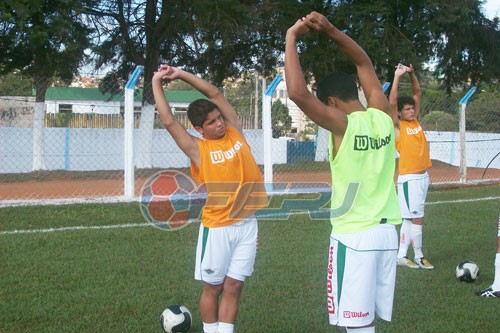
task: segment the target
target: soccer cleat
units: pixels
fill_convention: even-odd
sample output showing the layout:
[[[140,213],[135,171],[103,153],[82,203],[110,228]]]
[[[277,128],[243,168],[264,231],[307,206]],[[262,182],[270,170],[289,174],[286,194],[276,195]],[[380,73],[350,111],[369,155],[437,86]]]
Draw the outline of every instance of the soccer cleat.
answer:
[[[423,269],[427,269],[429,270],[434,269],[434,267],[430,262],[429,260],[423,257],[416,259],[415,260],[416,264],[421,268]]]
[[[484,289],[476,292],[476,295],[482,297],[500,298],[500,290],[496,291],[493,291],[493,290],[490,285],[490,287]]]
[[[406,257],[398,258],[397,260],[397,264],[401,266],[405,266],[409,268],[413,268],[414,269],[419,268],[419,267],[416,263],[409,259],[405,256]]]

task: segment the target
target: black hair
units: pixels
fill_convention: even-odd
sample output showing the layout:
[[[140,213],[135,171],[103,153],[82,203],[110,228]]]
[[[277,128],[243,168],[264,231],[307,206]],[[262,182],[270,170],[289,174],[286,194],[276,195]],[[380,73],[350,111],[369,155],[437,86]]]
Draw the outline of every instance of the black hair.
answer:
[[[206,119],[208,114],[213,111],[218,109],[216,104],[206,99],[198,99],[189,104],[187,110],[187,114],[188,118],[194,127],[198,126],[201,128]]]
[[[415,101],[413,97],[407,95],[403,95],[398,97],[397,102],[398,112],[399,112],[403,109],[404,105],[408,105],[415,106]]]
[[[318,85],[317,92],[317,96],[319,100],[326,104],[328,103],[328,97],[335,97],[345,102],[359,99],[358,94],[358,88],[356,83],[352,77],[348,74],[344,72],[334,72],[325,77]]]

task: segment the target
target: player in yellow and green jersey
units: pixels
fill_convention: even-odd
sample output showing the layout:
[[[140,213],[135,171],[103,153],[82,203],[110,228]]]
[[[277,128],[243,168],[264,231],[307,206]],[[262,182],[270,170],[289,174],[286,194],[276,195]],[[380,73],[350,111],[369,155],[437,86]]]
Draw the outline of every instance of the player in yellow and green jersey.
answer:
[[[396,226],[402,222],[394,184],[395,160],[395,140],[394,123],[397,117],[393,115],[369,57],[357,43],[330,23],[324,16],[315,11],[298,21],[286,31],[285,76],[289,96],[310,119],[330,132],[329,145],[329,155],[332,177],[331,226],[327,283],[327,299],[330,325],[345,326],[348,332],[375,332],[375,317],[388,321],[391,321],[395,285],[398,238]],[[351,61],[356,67],[359,80],[368,104],[366,108],[359,100],[357,84],[349,74],[338,72],[329,75],[319,82],[316,97],[308,90],[301,70],[297,49],[297,40],[312,31],[317,31],[327,35]]]

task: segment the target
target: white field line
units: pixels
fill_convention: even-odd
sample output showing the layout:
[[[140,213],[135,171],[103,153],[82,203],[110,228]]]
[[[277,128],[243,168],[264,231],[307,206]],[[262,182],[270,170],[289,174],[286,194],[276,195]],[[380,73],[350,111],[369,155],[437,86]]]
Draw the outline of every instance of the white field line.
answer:
[[[112,197],[95,197],[81,198],[51,199],[15,200],[0,200],[0,208],[7,207],[39,206],[52,205],[56,206],[61,205],[77,204],[102,203],[119,203],[136,202],[140,201],[140,197],[135,197],[132,199],[126,198],[123,196],[116,196]]]
[[[443,201],[429,202],[425,204],[427,205],[445,204],[454,203],[458,203],[473,202],[484,201],[495,200],[500,199],[500,196],[495,196],[497,197],[489,197],[470,199],[463,199],[451,200]]]
[[[9,231],[0,231],[0,236],[4,235],[19,234],[28,234],[47,233],[61,231],[67,231],[90,230],[101,230],[121,228],[149,227],[154,227],[154,224],[144,223],[128,224],[116,225],[94,226],[77,226],[56,228],[38,229],[13,230]],[[449,204],[474,202],[496,200],[500,199],[500,196],[496,196],[494,197],[488,197],[471,199],[467,199],[447,200],[443,201],[427,202],[426,205]],[[288,215],[302,215],[307,213],[305,211],[299,212],[292,212],[294,211],[285,213]],[[280,213],[272,213],[268,215],[270,216],[262,215],[261,214],[260,218],[272,218],[270,217],[281,215]]]
[[[148,223],[139,223],[135,224],[126,224],[118,225],[96,226],[80,226],[64,227],[58,228],[36,229],[16,230],[8,231],[4,231],[0,232],[0,235],[13,234],[19,234],[42,233],[47,233],[59,231],[73,231],[77,230],[106,229],[124,228],[143,227],[147,227],[152,226]]]

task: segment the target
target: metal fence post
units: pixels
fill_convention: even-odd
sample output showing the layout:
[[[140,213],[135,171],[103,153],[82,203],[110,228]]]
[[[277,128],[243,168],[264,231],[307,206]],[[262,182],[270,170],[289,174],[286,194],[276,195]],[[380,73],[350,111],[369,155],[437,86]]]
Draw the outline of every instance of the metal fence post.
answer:
[[[386,82],[382,85],[382,89],[385,94],[387,90],[390,86],[390,82]]]
[[[272,151],[272,124],[271,117],[272,97],[273,93],[277,87],[278,83],[283,79],[281,74],[274,78],[267,89],[265,89],[265,79],[263,79],[263,91],[265,91],[263,98],[263,111],[262,122],[264,137],[264,180],[266,184],[266,190],[272,191],[273,172]]]
[[[142,66],[137,66],[128,81],[125,87],[125,99],[124,122],[124,197],[131,200],[134,196],[135,181],[134,164],[133,134],[134,128],[134,89],[143,71],[144,67]]]
[[[467,170],[466,147],[466,119],[465,115],[466,105],[471,96],[473,95],[477,88],[477,87],[473,86],[464,96],[459,102],[459,114],[460,116],[459,121],[460,143],[460,168],[459,166],[460,174],[460,183],[467,183]]]

